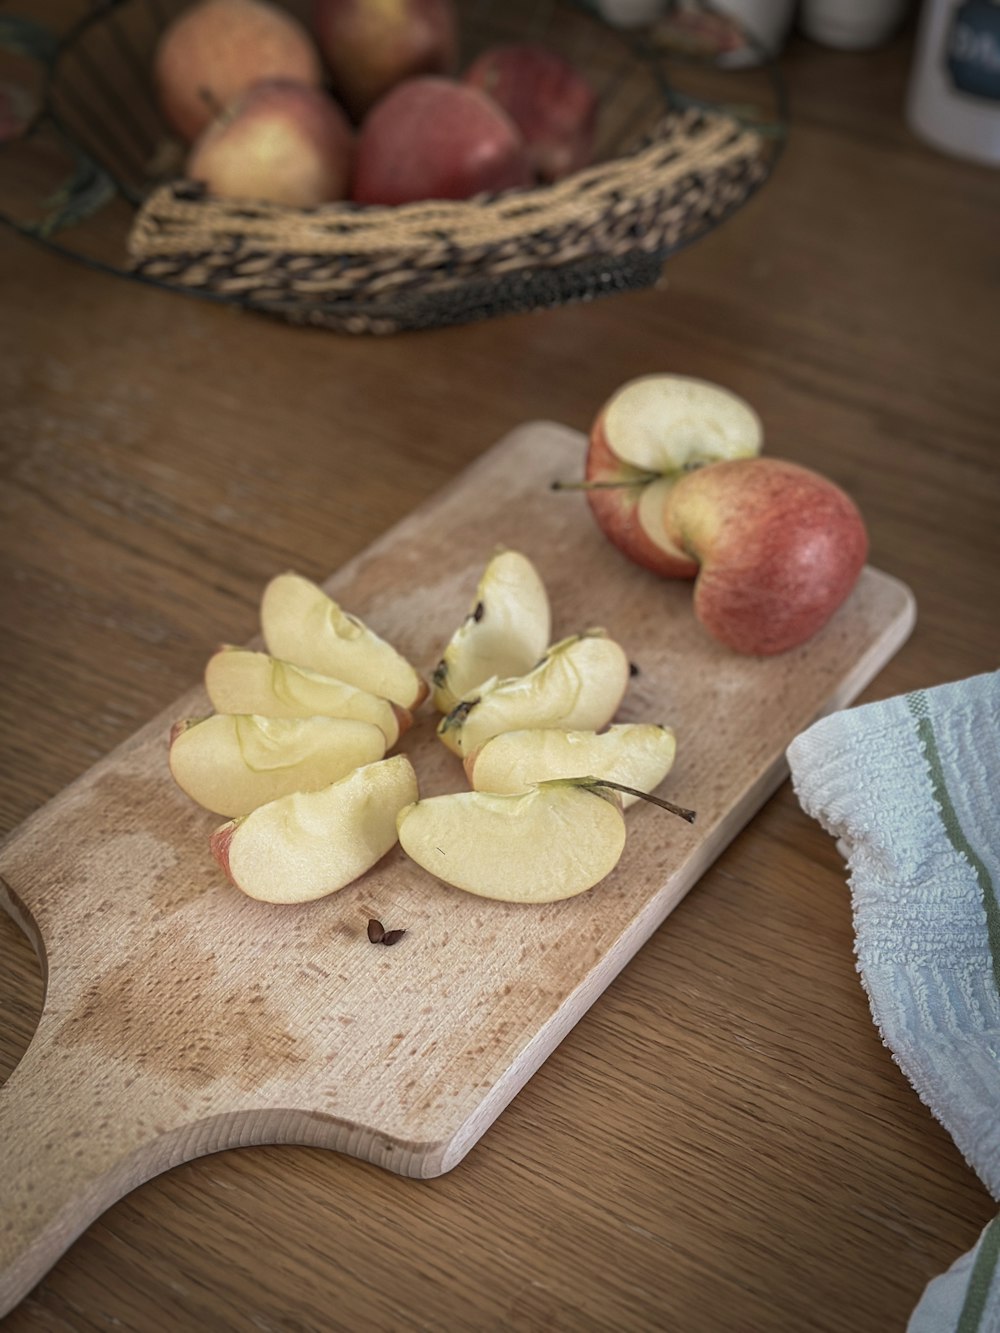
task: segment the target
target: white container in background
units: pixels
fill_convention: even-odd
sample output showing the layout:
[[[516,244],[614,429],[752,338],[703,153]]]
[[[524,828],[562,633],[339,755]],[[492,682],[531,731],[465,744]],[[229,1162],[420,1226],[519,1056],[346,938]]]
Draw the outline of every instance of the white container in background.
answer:
[[[1000,165],[1000,4],[993,0],[925,0],[917,40],[916,51],[908,89],[906,113],[910,127],[930,144],[956,156],[991,165]]]
[[[802,0],[799,26],[804,35],[822,44],[844,50],[871,49],[889,39],[898,28],[910,6],[910,0]]]
[[[769,58],[781,54],[795,13],[796,0],[712,0],[712,10],[733,18]],[[721,63],[729,68],[744,67],[760,63],[762,57],[750,46],[723,56]]]

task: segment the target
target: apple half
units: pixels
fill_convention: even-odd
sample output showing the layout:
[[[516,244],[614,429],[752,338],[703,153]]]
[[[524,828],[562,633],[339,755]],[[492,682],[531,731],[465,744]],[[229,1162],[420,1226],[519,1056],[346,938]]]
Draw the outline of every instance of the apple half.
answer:
[[[261,627],[268,651],[275,657],[352,684],[407,709],[415,709],[428,694],[428,685],[413,666],[391,645],[376,634],[357,617],[345,611],[314,582],[291,571],[274,577],[264,591],[261,606]]]
[[[412,716],[408,710],[353,685],[273,657],[266,653],[224,644],[207,662],[204,681],[211,703],[217,712],[231,714],[258,714],[277,718],[336,717],[369,722],[382,729],[388,750],[412,723]]]
[[[416,776],[409,759],[398,755],[360,767],[337,782],[318,791],[287,795],[221,827],[210,838],[211,851],[230,880],[251,898],[275,904],[307,903],[344,888],[374,866],[397,842],[396,823],[400,811],[419,799]]]
[[[597,730],[611,721],[626,691],[631,670],[623,648],[602,629],[596,628],[567,638],[550,647],[539,664],[523,676],[487,681],[480,691],[463,700],[439,722],[438,736],[449,749],[461,756],[476,750],[500,732],[540,727]]]
[[[588,776],[611,780],[643,792],[651,792],[664,780],[674,763],[677,742],[671,728],[653,724],[628,723],[613,725],[603,732],[542,728],[500,733],[463,759],[467,778],[475,790],[498,793],[522,792],[543,780]],[[622,793],[622,807],[626,809],[638,799],[638,795]]]
[[[605,536],[634,562],[663,577],[691,579],[697,574],[698,564],[665,528],[662,517],[665,500],[675,483],[688,472],[721,460],[757,456],[762,448],[763,432],[759,416],[742,398],[722,387],[697,378],[671,374],[653,374],[634,379],[621,386],[602,407],[592,426],[583,487],[593,516]]]
[[[416,863],[443,882],[481,897],[519,903],[551,903],[580,894],[604,879],[617,865],[625,846],[626,827],[618,794],[587,780],[557,780],[540,783],[525,794],[465,792],[428,798],[405,807],[397,818],[400,846]]]
[[[169,768],[176,783],[191,799],[216,814],[231,816],[245,815],[257,807],[291,793],[326,786],[357,768],[383,758],[387,744],[382,730],[370,722],[322,717],[291,719],[219,714],[200,719],[184,719],[173,726],[170,739]]]
[[[537,664],[548,646],[551,629],[551,613],[546,589],[531,560],[516,551],[504,550],[495,555],[485,567],[467,616],[451,637],[432,676],[434,707],[447,714],[461,699],[492,677],[505,678],[524,674]]]

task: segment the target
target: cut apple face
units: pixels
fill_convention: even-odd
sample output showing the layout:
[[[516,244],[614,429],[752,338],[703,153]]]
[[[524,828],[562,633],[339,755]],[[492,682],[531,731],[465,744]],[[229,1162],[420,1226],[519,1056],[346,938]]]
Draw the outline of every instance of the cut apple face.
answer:
[[[315,583],[295,573],[285,573],[271,580],[264,592],[261,608],[261,628],[270,655],[351,684],[408,709],[415,709],[427,695],[429,687],[417,671],[394,647],[377,635],[358,618],[345,611]]]
[[[429,798],[406,807],[399,815],[398,830],[401,847],[417,864],[442,881],[477,896],[518,903],[549,903],[579,895],[605,878],[618,863],[625,846],[625,822],[617,794],[585,782],[559,780],[541,783],[524,794],[466,792]]]
[[[502,732],[541,727],[598,730],[611,721],[627,689],[630,667],[625,651],[601,629],[592,629],[554,644],[535,668],[523,676],[486,682],[480,692],[460,702],[439,724],[438,737],[457,755],[471,753]]]
[[[360,766],[382,759],[386,746],[384,733],[372,723],[347,719],[328,718],[284,719],[257,716],[215,715],[199,720],[185,720],[174,725],[170,741],[169,766],[175,782],[191,799],[214,813],[230,816],[244,815],[262,805],[297,791],[308,791],[329,785]]]
[[[266,804],[245,817],[228,822],[211,835],[211,851],[231,881],[251,898],[278,905],[310,902],[344,888],[372,868],[397,842],[396,824],[400,810],[418,800],[416,774],[406,756],[395,756],[361,767],[330,786],[314,792],[299,792]]]
[[[441,713],[447,713],[464,697],[493,677],[504,678],[522,675],[536,665],[550,643],[551,619],[548,596],[542,581],[530,560],[516,551],[502,551],[489,561],[479,582],[469,613],[451,638],[433,675],[433,703]]]
[[[413,721],[409,711],[353,685],[253,650],[226,645],[213,655],[206,667],[205,686],[213,706],[220,714],[256,714],[278,718],[335,717],[368,722],[378,726],[385,736],[386,748],[391,748]]]
[[[631,723],[614,725],[600,733],[590,730],[539,729],[521,730],[498,734],[464,759],[468,779],[476,790],[497,793],[522,792],[545,780],[590,776],[610,780],[644,792],[651,792],[665,779],[674,762],[676,747],[674,732],[667,726]],[[639,798],[629,792],[621,795],[623,809]]]
[[[689,551],[670,537],[664,518],[670,492],[678,479],[694,469],[723,460],[757,456],[763,444],[762,422],[749,404],[730,391],[706,381],[680,375],[660,374],[637,378],[623,385],[602,408],[592,426],[584,480],[588,505],[605,536],[634,562],[663,577],[691,579],[698,573],[698,563]]]

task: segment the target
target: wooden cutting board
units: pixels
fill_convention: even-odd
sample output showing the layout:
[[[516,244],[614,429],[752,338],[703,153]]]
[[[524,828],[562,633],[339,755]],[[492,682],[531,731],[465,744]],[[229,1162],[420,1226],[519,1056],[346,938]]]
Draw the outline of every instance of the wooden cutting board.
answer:
[[[470,603],[481,570],[498,544],[521,550],[534,561],[551,594],[554,638],[600,624],[622,643],[638,669],[617,719],[665,722],[677,731],[678,760],[661,793],[699,812],[694,827],[649,806],[630,809],[628,846],[613,876],[579,898],[539,907],[480,900],[440,884],[395,850],[356,885],[302,907],[251,902],[226,882],[208,853],[208,833],[222,821],[189,802],[166,771],[170,722],[209,711],[202,689],[194,689],[31,818],[0,847],[0,898],[37,943],[48,973],[45,1004],[36,1035],[0,1097],[0,1314],[16,1302],[99,1213],[138,1184],[174,1164],[229,1146],[286,1142],[333,1147],[410,1176],[431,1177],[453,1167],[785,776],[784,748],[812,720],[851,701],[898,649],[914,624],[914,600],[904,585],[870,568],[835,619],[805,647],[771,660],[737,656],[713,643],[693,619],[689,585],[663,582],[628,563],[600,536],[580,495],[551,493],[550,481],[581,476],[585,441],[566,427],[534,422],[512,433],[444,491],[331,578],[327,589],[428,673]],[[465,787],[460,763],[434,738],[434,716],[427,706],[401,747],[412,756],[424,795]],[[366,923],[373,917],[407,933],[392,949],[369,942]]]

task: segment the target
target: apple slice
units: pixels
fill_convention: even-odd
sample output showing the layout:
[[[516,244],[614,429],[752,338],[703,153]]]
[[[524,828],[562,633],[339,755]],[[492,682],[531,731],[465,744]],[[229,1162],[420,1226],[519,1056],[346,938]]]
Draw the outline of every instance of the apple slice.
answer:
[[[562,779],[540,783],[525,794],[466,792],[428,798],[405,807],[397,818],[400,846],[416,863],[443,882],[479,896],[517,903],[553,902],[580,894],[606,877],[616,867],[625,845],[626,828],[618,793],[590,782]]]
[[[418,799],[416,775],[408,758],[397,755],[359,768],[328,787],[310,793],[299,792],[280,798],[220,827],[211,837],[211,851],[228,877],[248,896],[264,902],[285,904],[309,902],[347,886],[376,864],[397,842],[396,821],[400,811]]]
[[[759,417],[746,402],[725,388],[700,379],[670,374],[653,374],[629,381],[617,390],[598,413],[591,430],[583,487],[594,518],[607,538],[634,562],[664,577],[691,579],[699,567],[688,551],[671,538],[662,515],[669,492],[676,481],[691,470],[722,460],[754,456],[760,453],[764,434]]]
[[[262,631],[269,652],[276,657],[362,688],[407,709],[415,709],[429,693],[427,683],[402,655],[355,616],[346,612],[317,585],[296,573],[286,573],[273,578],[264,591],[261,608]]]
[[[387,750],[413,722],[408,710],[344,682],[272,657],[265,653],[224,644],[210,659],[206,667],[205,686],[213,706],[221,714],[259,714],[275,718],[336,717],[370,722],[383,730]]]
[[[202,719],[188,719],[175,724],[170,737],[169,764],[173,779],[190,798],[214,813],[231,816],[244,815],[263,804],[300,790],[315,790],[341,778],[359,766],[381,759],[387,746],[382,730],[370,722],[322,717],[291,719],[219,714]]]
[[[487,681],[479,692],[461,701],[438,725],[438,736],[456,755],[470,753],[501,732],[540,727],[560,727],[568,729],[598,729],[609,723],[624,696],[629,680],[629,662],[623,649],[600,628],[567,638],[552,646],[538,665],[523,676]]]
[[[536,729],[513,731],[499,734],[465,757],[464,764],[468,779],[475,790],[498,793],[522,792],[544,780],[590,776],[613,780],[644,792],[653,791],[664,779],[674,763],[676,744],[671,728],[653,724],[618,724],[600,733],[590,730]],[[639,798],[628,792],[622,795],[623,809]]]
[[[549,644],[552,620],[545,586],[529,558],[509,549],[498,553],[489,561],[481,577],[468,614],[447,645],[432,678],[434,706],[446,714],[465,696],[492,677],[505,678],[524,674],[537,664]]]

